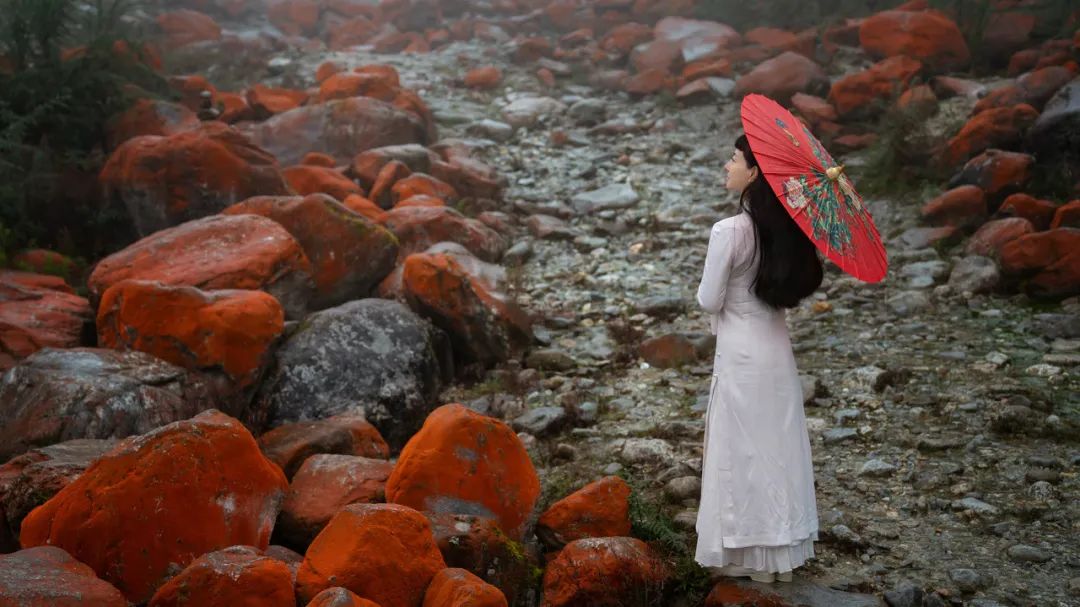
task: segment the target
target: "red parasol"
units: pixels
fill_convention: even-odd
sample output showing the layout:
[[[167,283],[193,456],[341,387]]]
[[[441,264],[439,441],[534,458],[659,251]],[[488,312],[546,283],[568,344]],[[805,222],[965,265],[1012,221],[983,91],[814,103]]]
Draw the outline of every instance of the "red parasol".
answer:
[[[826,257],[835,263],[844,271],[861,280],[872,283],[882,280],[886,275],[888,264],[885,250],[869,212],[847,176],[842,165],[838,165],[805,125],[776,102],[762,95],[752,94],[744,98],[741,108],[743,126],[751,148],[765,178],[792,217]]]

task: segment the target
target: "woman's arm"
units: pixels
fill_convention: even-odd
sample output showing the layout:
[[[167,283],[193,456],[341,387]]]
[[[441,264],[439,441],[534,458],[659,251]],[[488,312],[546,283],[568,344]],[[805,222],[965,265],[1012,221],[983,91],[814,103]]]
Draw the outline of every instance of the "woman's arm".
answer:
[[[723,306],[727,284],[731,268],[734,251],[734,244],[735,232],[734,228],[719,221],[712,228],[707,252],[703,276],[698,289],[697,296],[698,303],[704,310],[713,314],[719,314]]]

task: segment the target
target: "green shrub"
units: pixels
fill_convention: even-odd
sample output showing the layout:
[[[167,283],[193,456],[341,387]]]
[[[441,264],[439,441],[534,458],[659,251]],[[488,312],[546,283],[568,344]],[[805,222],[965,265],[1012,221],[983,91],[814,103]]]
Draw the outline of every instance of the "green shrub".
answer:
[[[114,46],[121,42],[128,49],[141,49],[128,17],[135,5],[131,0],[0,0],[0,55],[12,69],[0,72],[0,248],[7,252],[28,246],[50,247],[71,255],[95,257],[103,252],[117,233],[127,233],[120,214],[104,212],[87,192],[75,193],[72,182],[91,183],[104,161],[107,120],[129,107],[137,97],[166,93],[165,81],[143,62],[140,51],[117,52]]]

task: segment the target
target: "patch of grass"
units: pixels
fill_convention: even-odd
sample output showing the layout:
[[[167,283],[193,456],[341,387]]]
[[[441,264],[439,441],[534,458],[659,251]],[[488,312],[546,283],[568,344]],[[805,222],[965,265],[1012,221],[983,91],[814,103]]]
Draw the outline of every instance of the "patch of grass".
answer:
[[[632,488],[629,505],[633,536],[649,543],[659,550],[672,567],[672,577],[663,590],[666,605],[675,600],[693,605],[701,604],[711,588],[708,572],[694,560],[694,550],[695,538],[690,534],[678,528],[661,503],[649,496],[645,489],[645,481],[625,471],[618,473]]]

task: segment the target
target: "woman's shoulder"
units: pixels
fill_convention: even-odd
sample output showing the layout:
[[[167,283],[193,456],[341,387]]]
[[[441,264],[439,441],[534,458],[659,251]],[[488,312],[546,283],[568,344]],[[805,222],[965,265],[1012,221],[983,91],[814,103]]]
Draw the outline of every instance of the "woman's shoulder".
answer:
[[[749,229],[752,230],[753,226],[752,221],[747,213],[742,212],[716,222],[712,227],[713,231],[734,230],[738,232],[744,232]]]

